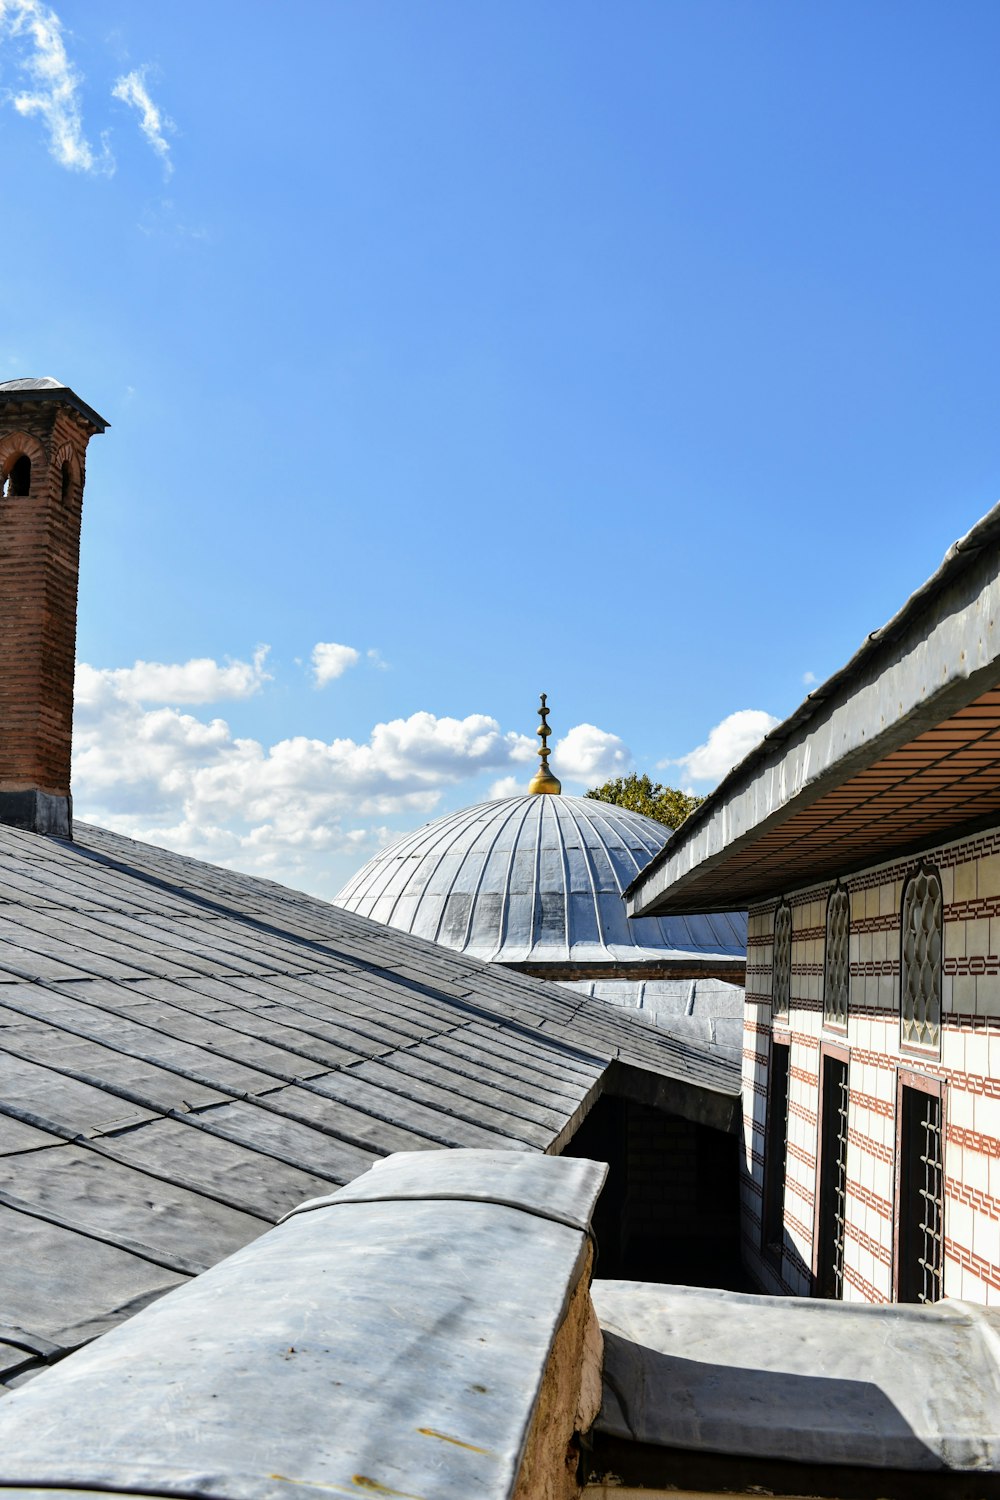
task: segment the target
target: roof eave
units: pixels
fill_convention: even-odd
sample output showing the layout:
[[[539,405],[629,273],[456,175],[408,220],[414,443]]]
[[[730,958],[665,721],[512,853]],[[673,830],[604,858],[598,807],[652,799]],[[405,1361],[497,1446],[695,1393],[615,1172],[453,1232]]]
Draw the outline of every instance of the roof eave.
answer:
[[[998,505],[949,550],[940,568],[884,627],[872,633],[858,652],[741,762],[691,815],[625,892],[629,916],[668,915],[729,910],[747,904],[747,891],[726,868],[732,857],[867,766],[903,745],[991,687],[1000,679],[1000,509]],[[714,870],[718,877],[706,892],[705,879]],[[799,885],[810,884],[810,871],[804,870]]]
[[[93,427],[96,433],[103,433],[111,424],[79,397],[69,387],[35,389],[27,388],[0,390],[0,404],[39,403],[43,402],[64,404],[71,407]]]

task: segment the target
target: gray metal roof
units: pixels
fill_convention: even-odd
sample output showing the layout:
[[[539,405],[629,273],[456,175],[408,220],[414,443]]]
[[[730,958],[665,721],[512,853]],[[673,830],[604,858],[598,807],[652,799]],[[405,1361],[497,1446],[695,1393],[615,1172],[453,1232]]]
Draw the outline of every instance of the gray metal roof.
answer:
[[[0,402],[6,399],[22,402],[60,400],[72,406],[102,433],[110,424],[85,402],[70,388],[52,377],[14,378],[0,383]]]
[[[84,1342],[256,1236],[302,1200],[330,1193],[391,1152],[467,1146],[523,1151],[560,1150],[611,1075],[652,1079],[684,1108],[686,1099],[732,1117],[740,1089],[736,1068],[616,1010],[541,980],[491,967],[261,879],[241,875],[78,824],[74,844],[0,826],[0,1380],[16,1381],[39,1362]]]
[[[480,1151],[396,1157],[343,1192],[298,1214],[242,1251],[14,1394],[0,1406],[0,1486],[93,1489],[128,1494],[178,1494],[226,1500],[308,1500],[324,1492],[466,1500],[507,1500],[515,1491],[540,1388],[570,1296],[586,1272],[589,1219],[605,1175],[604,1165]],[[559,1473],[573,1428],[574,1390],[548,1416],[552,1473]]]
[[[881,1306],[802,1298],[776,1298],[697,1288],[595,1280],[590,1291],[605,1337],[605,1400],[595,1431],[657,1447],[772,1458],[822,1466],[851,1465],[866,1469],[997,1471],[1000,1467],[1000,1321],[999,1311],[950,1300],[931,1306]],[[996,1494],[994,1479],[987,1489],[962,1490],[962,1494]],[[864,1493],[904,1493],[894,1488]]]
[[[669,829],[640,814],[592,799],[557,795],[529,795],[478,804],[438,819],[405,836],[370,861],[336,896],[337,905],[485,961],[531,965],[694,964],[707,959],[741,965],[745,956],[746,922],[744,913],[628,921],[622,898],[625,888],[668,842]]]
[[[42,392],[61,391],[68,389],[64,384],[53,377],[33,377],[29,378],[17,378],[0,382],[0,393],[34,391]]]
[[[603,979],[559,980],[565,986],[604,1002],[640,1012],[644,1019],[683,1040],[725,1053],[736,1063],[741,1062],[744,1039],[745,988],[714,977],[701,978]]]

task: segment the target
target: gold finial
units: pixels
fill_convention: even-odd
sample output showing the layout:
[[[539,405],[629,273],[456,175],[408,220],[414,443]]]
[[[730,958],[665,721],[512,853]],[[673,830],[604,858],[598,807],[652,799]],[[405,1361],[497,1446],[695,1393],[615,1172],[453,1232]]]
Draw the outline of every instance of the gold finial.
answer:
[[[541,761],[541,765],[529,784],[529,794],[547,794],[556,795],[561,793],[561,784],[548,767],[548,759],[550,752],[547,743],[548,738],[552,732],[548,724],[547,694],[540,694],[540,705],[538,713],[542,723],[536,732],[543,742],[538,752]]]

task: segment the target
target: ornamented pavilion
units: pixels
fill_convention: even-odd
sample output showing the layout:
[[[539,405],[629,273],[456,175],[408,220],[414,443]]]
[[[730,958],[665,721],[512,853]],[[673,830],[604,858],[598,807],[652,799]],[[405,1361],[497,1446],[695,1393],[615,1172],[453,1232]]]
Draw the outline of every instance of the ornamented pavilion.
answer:
[[[731,773],[632,884],[628,911],[644,919],[747,905],[749,914],[743,1101],[743,1258],[756,1283],[768,1291],[868,1302],[935,1302],[944,1297],[1000,1305],[1000,506],[950,549],[938,571],[860,651]]]
[[[744,912],[627,919],[623,899],[625,888],[666,844],[671,830],[642,814],[585,797],[566,796],[548,765],[549,710],[543,693],[540,711],[541,764],[525,795],[481,803],[442,817],[403,837],[372,859],[337,895],[335,904],[464,954],[558,982],[586,995],[642,1012],[643,1018],[676,1036],[720,1050],[738,1063],[742,1046],[746,921]]]
[[[1000,1494],[1000,1313],[959,1302],[913,1309],[750,1295],[738,1289],[740,1073],[721,1049],[682,1039],[622,1008],[291,891],[74,822],[69,783],[79,534],[87,443],[108,424],[57,380],[0,384],[0,1382],[0,1500],[81,1500],[108,1493],[132,1500],[316,1500],[317,1494],[429,1500],[619,1500],[635,1494],[974,1497]],[[842,884],[874,919],[898,897],[930,978],[913,982],[899,1068],[903,1154],[945,1122],[945,1227],[968,1196],[950,1156],[991,1127],[974,1113],[988,1093],[986,1065],[967,1052],[973,1118],[961,1117],[950,1041],[959,977],[971,979],[960,1026],[969,1049],[989,1032],[978,939],[968,938],[966,970],[950,972],[952,923],[974,932],[986,877],[989,837],[936,826],[943,848],[894,850],[869,884]],[[856,1212],[854,1154],[871,1129],[857,1102],[883,1096],[866,1075],[881,1041],[872,997],[867,1041],[858,1040],[860,995],[827,1028],[802,999],[802,932],[823,927],[816,877],[798,865],[778,882],[790,920],[786,1039],[792,1105],[810,1068],[851,1049],[846,1203]],[[989,735],[963,705],[988,713],[993,608],[947,682],[930,653],[913,743],[924,745],[942,694],[956,693],[932,758],[946,771]],[[996,543],[991,529],[978,554],[956,554],[948,576],[888,640],[891,651],[927,613],[948,636]],[[754,904],[752,1009],[767,1045],[771,1029],[758,966],[769,965],[776,896],[750,882],[739,893]],[[935,1000],[935,911],[946,915],[944,1005]],[[790,1151],[784,1234],[798,1236],[792,1177],[805,1171]],[[784,1114],[775,1110],[769,1173],[781,1169]],[[850,944],[876,941],[852,906]],[[792,1251],[779,1245],[785,1283],[796,1285]],[[951,1292],[954,1256],[945,1240],[944,1290]],[[789,1144],[808,1137],[791,1108]],[[532,798],[547,819],[559,797]],[[915,780],[932,752],[918,748]]]

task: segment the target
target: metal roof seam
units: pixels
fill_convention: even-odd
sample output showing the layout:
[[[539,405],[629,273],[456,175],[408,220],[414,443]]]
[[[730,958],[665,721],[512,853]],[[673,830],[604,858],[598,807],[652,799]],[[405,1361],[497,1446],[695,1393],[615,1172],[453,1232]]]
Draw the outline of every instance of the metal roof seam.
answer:
[[[440,1103],[433,1106],[441,1112],[468,1124],[481,1126],[483,1122],[481,1118],[477,1118],[445,1103]],[[522,1116],[509,1109],[477,1101],[479,1109],[484,1109],[515,1121],[521,1120],[528,1125],[535,1124],[526,1116]],[[383,1061],[382,1066],[399,1074],[401,1078],[406,1078],[412,1083],[417,1081],[401,1067],[397,1063],[395,1053]],[[487,1128],[494,1133],[515,1140],[524,1142],[524,1136],[515,1134],[512,1130],[503,1128],[491,1122]],[[386,1087],[391,1091],[391,1084]]]
[[[208,1263],[174,1255],[162,1250],[156,1250],[141,1241],[106,1230],[102,1232],[92,1227],[70,1220],[65,1216],[26,1201],[0,1187],[0,1204],[28,1217],[72,1232],[90,1240],[118,1249],[161,1268],[186,1277],[195,1277],[208,1268]]]
[[[476,898],[480,895],[488,866],[494,850],[500,837],[513,817],[516,810],[516,803],[508,809],[506,816],[499,822],[499,826],[483,857],[479,874],[469,907],[469,913],[467,918],[465,940],[460,951],[464,952],[468,950],[473,928],[476,903]]]
[[[510,853],[507,861],[503,889],[509,892],[511,885],[511,877],[521,832],[531,811],[532,803],[527,801],[516,810],[520,812],[520,820],[512,840]],[[510,930],[510,911],[509,904],[505,903],[501,913],[501,918],[497,940],[493,952],[490,956],[490,961],[496,958],[503,948]]]
[[[117,1044],[108,1036],[94,1037],[84,1030],[41,1016],[25,1007],[16,1005],[13,998],[0,995],[0,1005],[28,1018],[36,1019],[56,1029],[121,1055],[134,1057],[140,1055],[121,1041]],[[298,1075],[285,1073],[259,1060],[251,1064],[231,1053],[222,1052],[217,1049],[210,1050],[198,1043],[178,1038],[187,1047],[202,1051],[209,1057],[220,1057],[239,1066],[248,1067],[285,1085],[302,1081]],[[241,1091],[231,1091],[217,1081],[159,1057],[145,1055],[140,1058],[150,1065],[193,1083],[222,1092],[232,1092],[234,1097],[245,1097]],[[282,1044],[282,1049],[320,1067],[324,1066],[323,1062],[304,1051]],[[127,1017],[129,1025],[149,1031],[152,1035],[163,1036],[162,1030],[140,1019]],[[99,1006],[83,995],[74,995],[75,1002],[112,1016],[118,1014]],[[34,986],[59,992],[54,981],[32,980]],[[253,1039],[260,1040],[254,1033],[237,1031],[212,1017],[212,1023]],[[175,1009],[168,1001],[160,1001],[161,1005]]]
[[[348,1199],[340,1201],[335,1197],[301,1205],[284,1216],[278,1224],[307,1213],[328,1208],[357,1209],[372,1203],[403,1202],[453,1202],[480,1205],[487,1204],[567,1227],[583,1235],[593,1244],[597,1243],[592,1224],[583,1229],[572,1216],[546,1210],[542,1205],[530,1205],[497,1197],[475,1197],[458,1192],[439,1191],[418,1196],[398,1193],[370,1194],[362,1199]]]
[[[203,1185],[194,1185],[192,1181],[172,1176],[146,1161],[140,1169],[142,1175],[163,1182],[168,1186],[194,1194],[218,1206],[225,1207],[259,1220],[262,1224],[269,1225],[275,1223],[273,1219],[247,1204],[245,1200],[239,1200],[211,1191]],[[65,1143],[123,1165],[121,1156],[117,1154],[105,1143],[108,1138],[88,1138],[78,1135]]]
[[[583,835],[582,819],[596,832],[590,817],[573,807],[568,807],[569,814],[581,835],[581,848],[587,873],[589,877],[591,895],[594,907],[599,942],[602,947],[608,948],[608,941],[599,896],[599,884],[594,856],[588,841]]]

